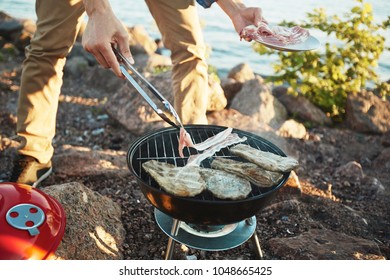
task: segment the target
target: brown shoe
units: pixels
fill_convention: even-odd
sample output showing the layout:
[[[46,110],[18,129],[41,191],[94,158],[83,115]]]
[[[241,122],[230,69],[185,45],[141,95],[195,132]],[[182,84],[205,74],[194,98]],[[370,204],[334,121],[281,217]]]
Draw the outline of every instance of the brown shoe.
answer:
[[[14,165],[10,179],[10,182],[13,182],[30,185],[33,187],[35,187],[50,175],[52,171],[52,166],[51,161],[45,164],[41,164],[34,158],[30,156],[23,155],[19,155],[17,159],[15,160]]]

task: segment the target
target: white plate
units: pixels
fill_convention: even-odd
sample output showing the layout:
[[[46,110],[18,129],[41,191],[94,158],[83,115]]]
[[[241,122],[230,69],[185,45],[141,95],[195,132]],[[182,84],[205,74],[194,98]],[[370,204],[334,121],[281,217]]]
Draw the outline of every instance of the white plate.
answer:
[[[320,41],[311,35],[309,35],[309,36],[305,41],[298,44],[287,45],[283,45],[273,44],[267,43],[260,40],[256,40],[256,42],[260,43],[269,48],[281,51],[295,52],[302,51],[307,51],[317,49],[320,45]]]

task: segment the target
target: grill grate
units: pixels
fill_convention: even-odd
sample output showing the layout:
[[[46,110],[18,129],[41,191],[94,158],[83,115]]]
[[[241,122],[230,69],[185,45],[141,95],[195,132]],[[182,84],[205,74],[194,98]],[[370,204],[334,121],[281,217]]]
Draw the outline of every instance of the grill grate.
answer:
[[[150,135],[138,143],[139,145],[130,156],[131,166],[136,175],[148,185],[162,192],[166,192],[142,169],[142,164],[147,161],[152,160],[164,161],[177,166],[184,166],[187,162],[189,156],[199,153],[196,150],[188,147],[184,148],[184,158],[181,158],[178,151],[179,133],[177,129],[172,129]],[[256,135],[246,132],[233,130],[233,133],[237,133],[241,137],[245,136],[248,139],[242,144],[246,144],[263,151],[271,152],[280,155],[285,156],[283,152],[266,140]],[[210,126],[206,126],[202,128],[190,129],[186,128],[192,137],[195,144],[196,143],[202,142],[222,131],[224,128]],[[245,161],[245,160],[231,154],[229,146],[215,153],[213,157],[206,159],[201,163],[201,167],[207,168],[211,168],[211,163],[214,158],[219,157],[223,157],[240,161]],[[263,195],[277,188],[280,184],[267,188],[260,188],[252,183],[252,190],[246,199],[251,199],[251,198]],[[191,199],[203,200],[218,201],[221,199],[216,198],[210,193],[206,191],[201,194]]]

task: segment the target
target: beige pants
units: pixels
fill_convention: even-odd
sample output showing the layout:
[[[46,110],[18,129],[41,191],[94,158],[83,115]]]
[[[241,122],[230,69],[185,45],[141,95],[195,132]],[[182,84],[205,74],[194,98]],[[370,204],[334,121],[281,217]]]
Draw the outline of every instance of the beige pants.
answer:
[[[26,57],[23,66],[17,116],[17,134],[22,137],[24,144],[20,150],[21,154],[33,156],[41,163],[46,163],[52,158],[54,151],[52,144],[52,140],[55,134],[58,99],[61,91],[63,71],[66,59],[76,39],[84,13],[84,8],[81,0],[36,0],[37,30],[30,44],[26,49]],[[183,122],[187,124],[206,124],[207,93],[207,66],[204,55],[205,48],[196,8],[193,0],[168,1],[160,0],[146,0],[148,6],[159,27],[165,47],[171,49],[173,66],[172,77],[175,98],[175,107]],[[128,12],[131,16],[131,6]]]

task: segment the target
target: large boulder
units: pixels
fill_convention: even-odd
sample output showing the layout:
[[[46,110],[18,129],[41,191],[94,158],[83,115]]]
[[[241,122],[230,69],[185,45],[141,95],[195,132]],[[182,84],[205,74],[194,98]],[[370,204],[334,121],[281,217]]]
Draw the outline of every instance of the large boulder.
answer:
[[[110,116],[115,119],[128,130],[136,135],[142,135],[149,131],[158,129],[167,126],[137,91],[130,84],[126,83],[112,96],[105,105],[105,109]],[[173,97],[171,89],[171,83],[166,80],[170,80],[170,72],[166,72],[153,77],[148,77],[149,80],[170,103],[173,104]],[[154,100],[157,105],[159,101]]]
[[[168,126],[153,110],[138,92],[129,84],[125,84],[111,97],[105,105],[105,109],[110,116],[115,119],[131,132],[137,135],[141,135],[149,131]],[[173,105],[174,101],[173,91],[171,81],[171,70],[154,75],[145,75],[149,82]],[[216,81],[211,78],[209,80],[209,85],[207,94],[204,98],[208,98],[208,105],[207,110],[210,111],[223,110],[226,106],[227,102],[222,89]],[[161,103],[155,99],[156,106],[161,106]],[[152,97],[153,96],[148,90],[144,90]]]
[[[241,63],[232,68],[229,72],[227,76],[227,78],[225,78],[221,81],[221,85],[224,91],[225,97],[226,95],[228,105],[230,106],[231,101],[237,93],[241,90],[244,83],[255,78],[255,75],[249,64],[245,63]]]
[[[359,93],[350,94],[347,99],[346,110],[346,121],[349,126],[354,130],[358,132],[379,134],[386,133],[390,128],[390,100],[383,100],[377,96],[373,93],[368,91],[363,91]]]
[[[294,150],[293,152],[290,148],[292,146],[288,144],[285,138],[278,135],[273,128],[266,124],[257,120],[253,117],[245,115],[233,109],[224,109],[226,110],[218,111],[214,112],[207,115],[209,125],[216,125],[235,128],[245,131],[250,132],[263,138],[269,141],[274,144],[284,152],[289,155],[294,154]]]
[[[1,11],[0,12],[0,36],[5,38],[8,40],[14,40],[19,36],[22,31],[24,26],[22,22]]]
[[[331,125],[332,121],[324,112],[313,104],[308,100],[302,96],[294,96],[287,93],[287,88],[284,86],[280,86],[273,88],[273,94],[285,107],[290,115],[296,117],[302,121],[310,123],[312,125]]]
[[[24,52],[25,47],[29,44],[34,33],[36,29],[36,25],[34,21],[30,20],[26,20],[18,19],[12,17],[5,13],[0,11],[0,38],[4,38],[5,40],[13,44],[20,52]]]
[[[77,182],[73,182],[64,184],[45,187],[43,191],[57,200],[63,206],[66,216],[66,224],[65,233],[61,242],[52,259],[75,260],[114,260],[123,259],[121,251],[125,236],[125,231],[121,221],[121,211],[120,206],[107,197],[91,190],[82,184]]]
[[[249,64],[245,63],[241,63],[230,70],[228,74],[228,78],[231,79],[232,79],[240,83],[244,83],[255,78],[255,75]]]
[[[230,108],[234,109],[245,115],[252,116],[256,120],[267,124],[274,128],[279,126],[287,119],[287,113],[286,109],[271,93],[269,86],[265,84],[261,77],[255,77],[255,78],[244,83],[242,89],[235,96],[231,103]]]
[[[231,102],[234,97],[242,88],[243,83],[238,82],[235,80],[231,78],[222,78],[221,81],[221,86],[224,92],[224,94],[227,100],[227,106],[230,107]]]
[[[141,53],[145,53],[150,55],[154,53],[155,53],[156,49],[157,49],[157,45],[154,39],[150,37],[143,25],[136,25],[131,27],[127,27],[128,32],[130,37],[129,44],[133,55]]]

